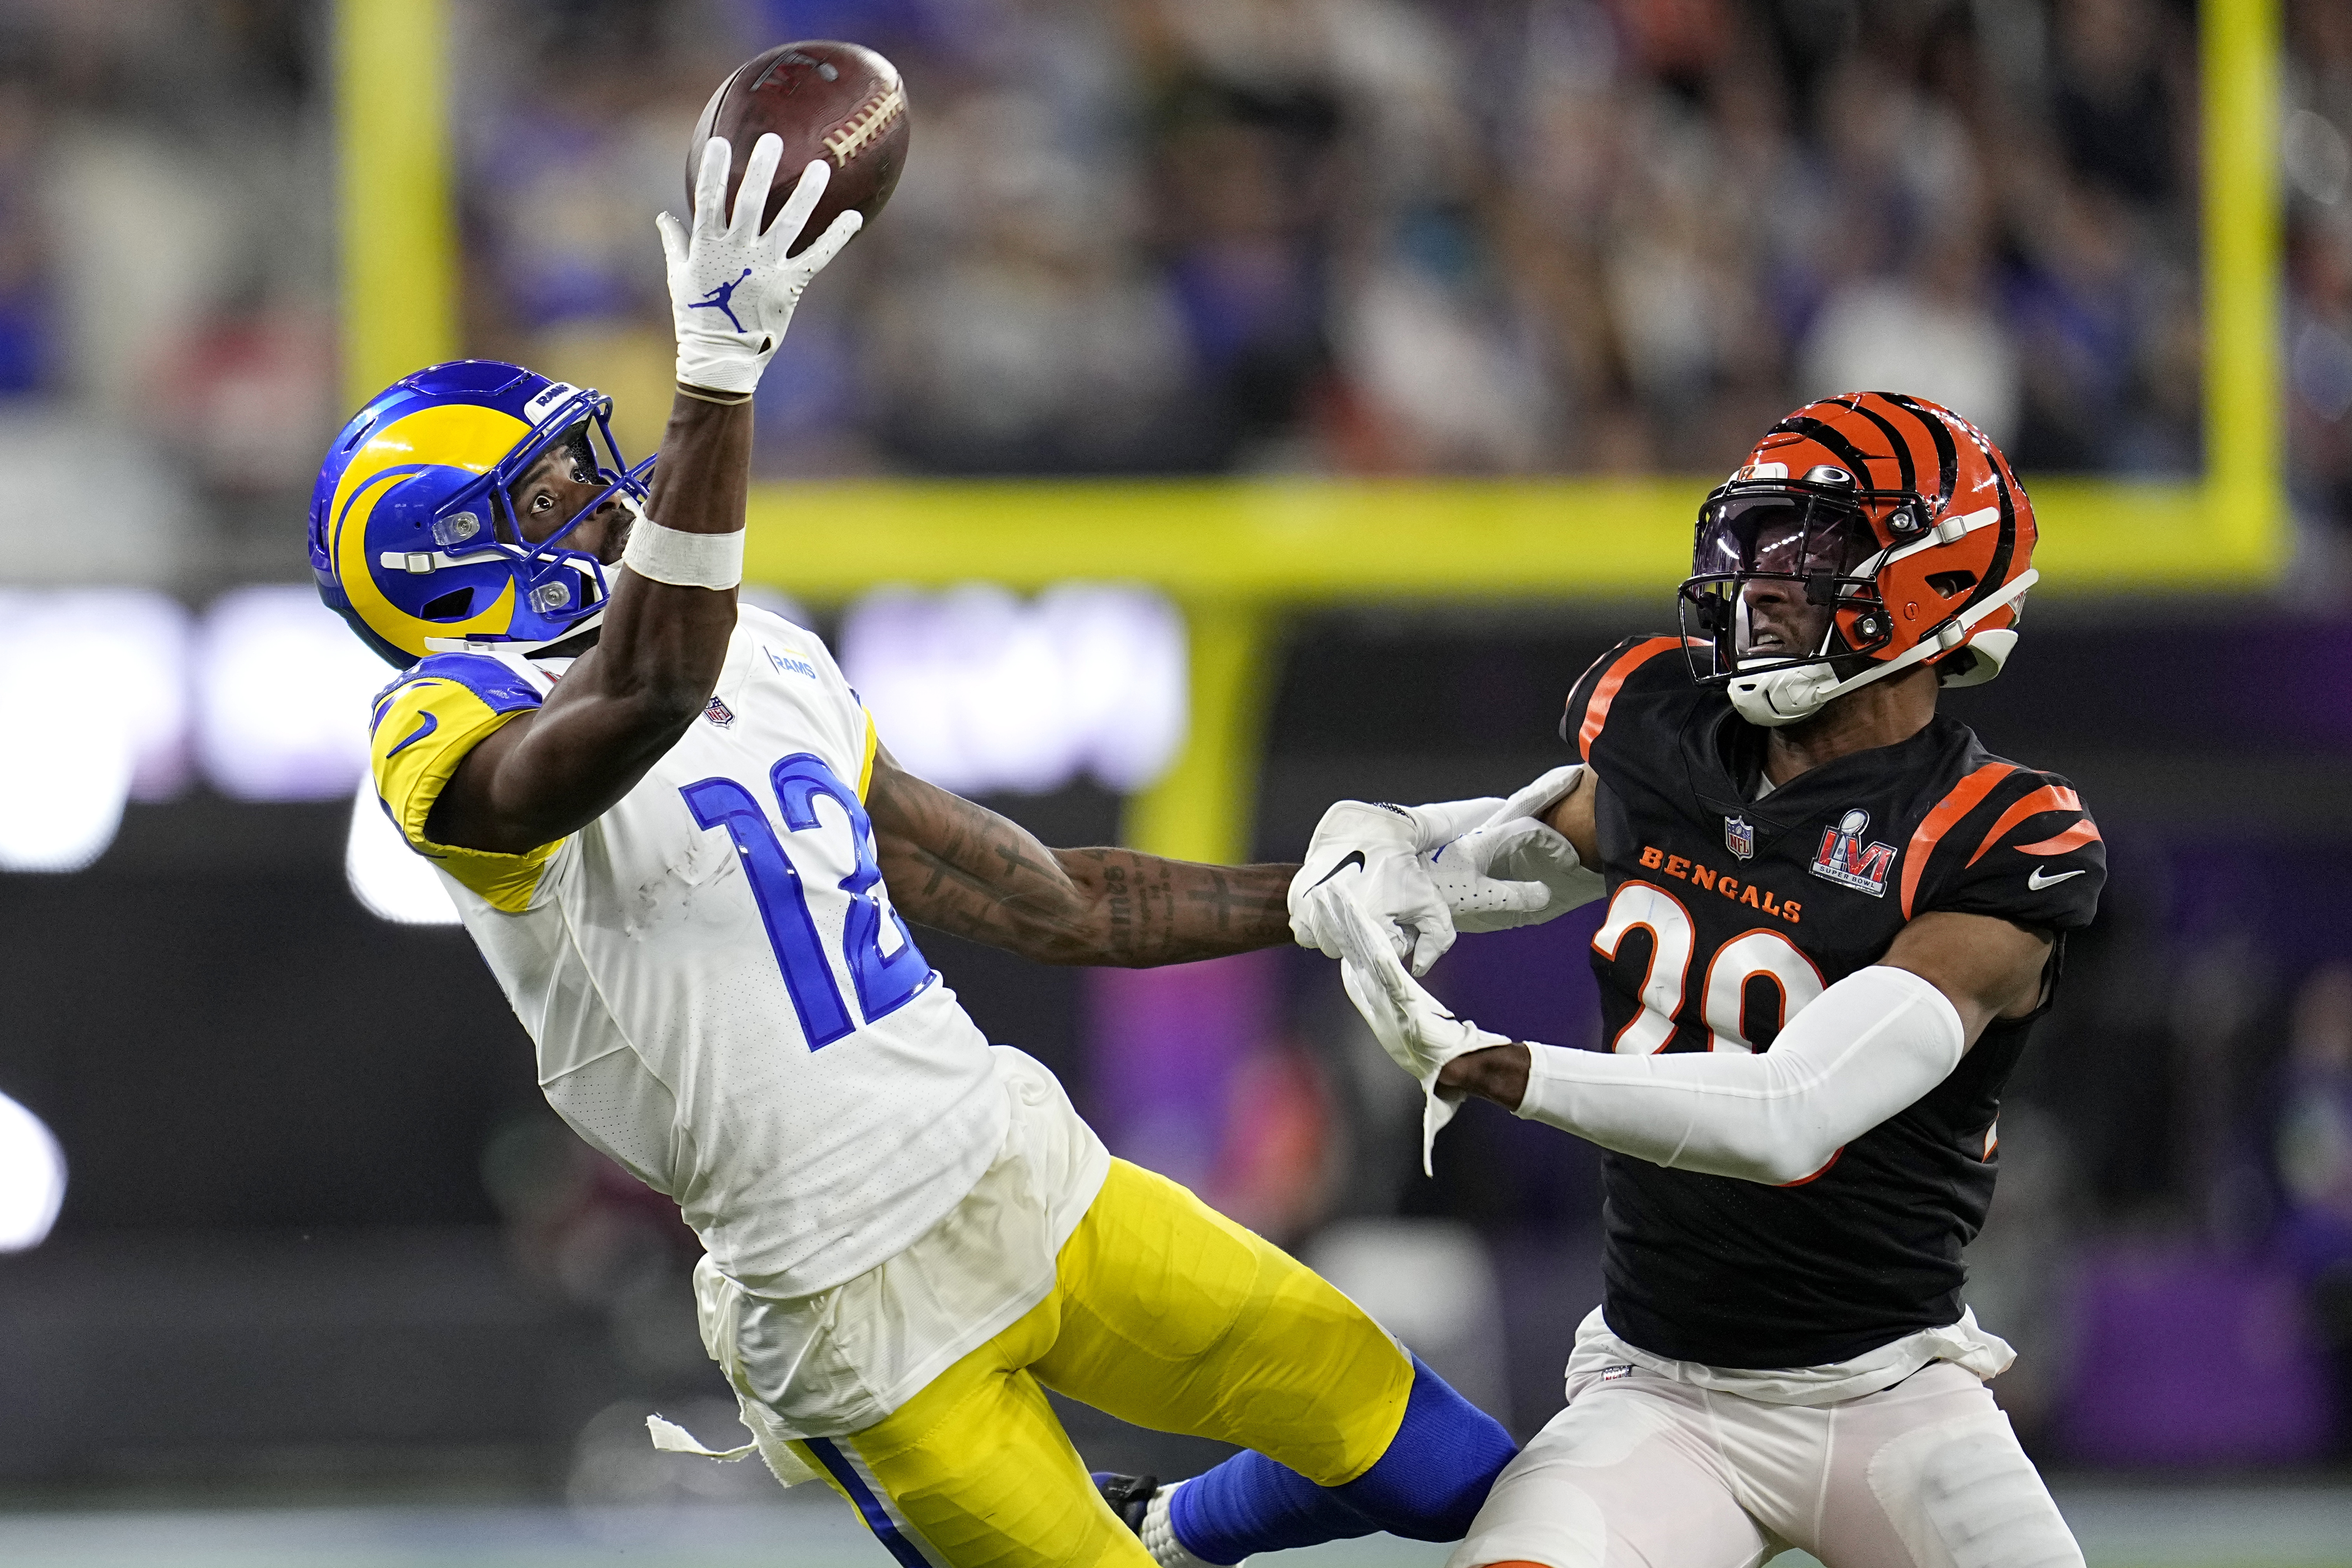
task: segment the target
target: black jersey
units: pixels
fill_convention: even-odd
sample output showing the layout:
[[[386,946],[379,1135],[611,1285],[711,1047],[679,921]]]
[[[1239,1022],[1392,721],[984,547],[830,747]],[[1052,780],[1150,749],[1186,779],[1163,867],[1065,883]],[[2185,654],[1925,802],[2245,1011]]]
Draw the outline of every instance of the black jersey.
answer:
[[[1632,1051],[1767,1050],[1789,1014],[1842,977],[1878,962],[1908,920],[1933,910],[1983,914],[2063,934],[2092,920],[2105,871],[2098,829],[2065,780],[1989,755],[1967,726],[1943,716],[1906,742],[1839,758],[1759,796],[1765,731],[1739,719],[1721,689],[1693,682],[1677,637],[1621,643],[1576,682],[1561,729],[1596,773],[1598,842],[1611,900],[1591,955],[1601,994],[1604,1047]],[[1739,1369],[1833,1363],[1959,1317],[1963,1247],[1981,1227],[1994,1183],[2000,1097],[2032,1019],[1993,1023],[1945,1081],[1908,1109],[1856,1139],[1811,1176],[1782,1187],[1667,1169],[1625,1154],[1605,1154],[1605,1319],[1628,1342],[1664,1356]]]

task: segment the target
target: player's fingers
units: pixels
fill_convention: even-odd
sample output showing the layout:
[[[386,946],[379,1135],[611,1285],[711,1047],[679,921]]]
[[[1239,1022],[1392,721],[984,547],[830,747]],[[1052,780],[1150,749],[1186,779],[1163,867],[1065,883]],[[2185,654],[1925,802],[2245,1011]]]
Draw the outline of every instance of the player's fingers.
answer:
[[[1503,911],[1527,913],[1538,911],[1546,907],[1550,900],[1550,889],[1541,881],[1490,879],[1487,884],[1493,908]]]
[[[656,228],[666,258],[672,265],[681,264],[686,260],[689,247],[688,237],[682,225],[677,217],[666,211],[656,215]]]
[[[1437,960],[1447,952],[1455,941],[1456,933],[1451,922],[1416,927],[1410,959],[1412,975],[1417,977],[1425,975]]]
[[[1406,1018],[1397,1011],[1383,986],[1372,976],[1352,963],[1343,962],[1340,967],[1343,987],[1350,1001],[1384,1051],[1403,1069],[1418,1078],[1420,1068]]]
[[[825,267],[862,228],[863,216],[855,211],[845,211],[838,216],[824,233],[794,260],[807,275],[812,277]]]
[[[1327,901],[1328,920],[1339,943],[1343,962],[1353,965],[1370,984],[1393,997],[1396,992],[1391,977],[1404,979],[1396,949],[1404,939],[1391,922],[1377,921],[1341,884],[1332,884],[1318,891]]]
[[[1391,1007],[1402,1016],[1409,1015],[1417,988],[1401,961],[1403,952],[1412,951],[1412,939],[1391,921],[1378,921],[1351,897],[1339,893],[1337,900],[1347,928],[1343,940],[1349,960],[1386,994]]]
[[[774,175],[782,159],[782,139],[772,132],[758,137],[747,160],[729,226],[730,237],[747,242],[759,235]]]
[[[788,248],[798,237],[829,184],[832,170],[828,160],[815,159],[804,165],[774,223],[767,231],[766,237]]]
[[[693,218],[697,232],[716,235],[727,227],[725,203],[726,184],[732,159],[731,144],[725,137],[711,137],[706,141],[698,172]]]
[[[1355,965],[1342,961],[1340,970],[1344,991],[1384,1051],[1402,1065],[1409,1066],[1400,1054],[1400,1041],[1394,1018],[1386,1006],[1384,995]]]
[[[1308,895],[1316,923],[1328,947],[1337,947],[1335,956],[1368,973],[1372,973],[1372,961],[1359,921],[1349,917],[1361,913],[1336,884],[1326,883]]]
[[[1300,934],[1302,942],[1313,946],[1327,958],[1339,961],[1345,957],[1340,942],[1338,918],[1329,902],[1330,892],[1328,885],[1320,885],[1307,890],[1299,900],[1294,928]]]

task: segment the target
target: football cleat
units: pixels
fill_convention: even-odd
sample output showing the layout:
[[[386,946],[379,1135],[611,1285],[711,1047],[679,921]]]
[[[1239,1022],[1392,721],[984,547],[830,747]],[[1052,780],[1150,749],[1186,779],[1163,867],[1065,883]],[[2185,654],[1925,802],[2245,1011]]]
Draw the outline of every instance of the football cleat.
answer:
[[[1155,1477],[1124,1475],[1108,1472],[1092,1472],[1092,1478],[1105,1502],[1137,1536],[1158,1568],[1234,1568],[1231,1565],[1213,1564],[1195,1555],[1177,1539],[1169,1517],[1169,1501],[1181,1482],[1161,1486]]]
[[[1159,1489],[1158,1479],[1152,1476],[1131,1476],[1110,1472],[1091,1472],[1091,1478],[1107,1505],[1132,1531],[1140,1536],[1149,1503]]]
[[[1693,573],[1678,591],[1678,607],[1694,678],[1727,687],[1736,709],[1752,722],[1773,728],[1807,719],[1836,696],[1916,664],[1930,663],[1943,686],[1969,686],[1993,679],[2014,647],[2023,596],[2039,576],[2030,564],[2037,531],[2031,502],[2000,451],[1972,424],[1932,402],[1898,394],[1853,393],[1804,405],[1776,424],[1727,481],[1706,496],[1696,522]],[[1806,601],[1831,612],[1817,646],[1782,648],[1756,638],[1744,586],[1769,579],[1800,584]]]
[[[402,668],[434,652],[495,647],[529,655],[590,629],[601,621],[609,590],[604,565],[593,554],[564,544],[578,524],[615,496],[635,511],[644,503],[652,458],[629,468],[610,432],[611,398],[497,361],[460,361],[428,367],[399,380],[367,402],[337,437],[320,470],[308,521],[310,562],[321,598],[378,654]],[[559,531],[535,545],[524,542],[508,491],[552,446],[576,439],[604,489]]]

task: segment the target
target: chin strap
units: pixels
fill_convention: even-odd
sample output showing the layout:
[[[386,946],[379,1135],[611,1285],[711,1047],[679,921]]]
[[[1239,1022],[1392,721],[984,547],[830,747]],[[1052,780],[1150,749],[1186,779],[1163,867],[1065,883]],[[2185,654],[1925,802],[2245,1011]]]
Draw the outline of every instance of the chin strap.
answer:
[[[2012,583],[1894,659],[1870,665],[1861,672],[1841,681],[1828,662],[1796,664],[1777,660],[1749,662],[1759,667],[1736,676],[1727,686],[1730,700],[1741,717],[1761,727],[1779,728],[1808,719],[1836,697],[1962,646],[1974,627],[1995,611],[2014,602],[2038,581],[2038,572],[2029,568]]]
[[[424,640],[429,653],[471,652],[481,653],[509,653],[529,657],[570,641],[599,627],[604,612],[600,606],[596,611],[574,623],[558,637],[535,642],[511,639],[487,640],[430,637]]]

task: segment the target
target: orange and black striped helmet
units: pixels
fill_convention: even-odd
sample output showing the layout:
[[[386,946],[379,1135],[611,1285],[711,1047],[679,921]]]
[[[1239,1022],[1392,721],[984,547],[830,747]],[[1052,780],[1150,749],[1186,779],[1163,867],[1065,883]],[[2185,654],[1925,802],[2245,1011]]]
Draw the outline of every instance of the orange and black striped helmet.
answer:
[[[2022,596],[2039,576],[2030,564],[2037,531],[2030,500],[2000,451],[1971,423],[1931,402],[1900,394],[1853,393],[1803,405],[1776,424],[1727,481],[1708,494],[1698,513],[1693,571],[1678,595],[1695,677],[1726,686],[1743,716],[1769,726],[1798,721],[1843,692],[1923,661],[1934,664],[1942,685],[1976,685],[1997,676],[2014,645]],[[1748,640],[1746,584],[1774,579],[1801,583],[1808,602],[1832,610],[1818,647],[1761,651]]]

